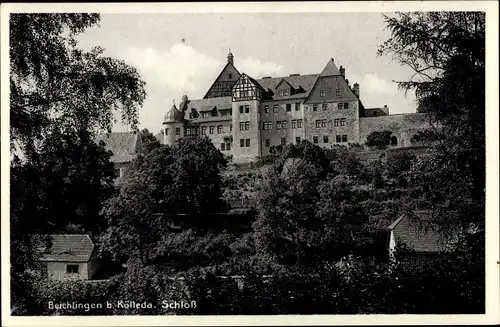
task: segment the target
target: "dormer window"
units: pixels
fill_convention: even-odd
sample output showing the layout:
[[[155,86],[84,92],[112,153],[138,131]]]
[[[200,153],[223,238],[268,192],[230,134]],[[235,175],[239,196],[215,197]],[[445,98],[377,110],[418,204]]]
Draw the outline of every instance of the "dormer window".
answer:
[[[283,96],[288,96],[289,94],[289,90],[288,89],[284,89],[283,92]]]

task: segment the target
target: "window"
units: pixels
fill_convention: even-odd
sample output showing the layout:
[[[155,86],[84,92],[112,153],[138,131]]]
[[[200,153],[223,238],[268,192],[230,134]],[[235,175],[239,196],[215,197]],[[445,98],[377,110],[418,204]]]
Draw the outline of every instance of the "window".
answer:
[[[321,124],[322,127],[326,127],[327,125],[327,120],[326,119],[322,119]]]
[[[245,105],[245,113],[249,113],[249,105]]]
[[[313,143],[316,144],[318,143],[318,136],[313,136]]]
[[[267,130],[267,122],[263,122],[263,127],[262,128],[263,130]]]
[[[281,145],[286,145],[286,138],[281,138]]]
[[[286,111],[289,112],[291,111],[291,104],[287,103],[289,104],[286,104]]]
[[[202,126],[201,133],[202,135],[206,135],[207,131],[207,126]]]
[[[246,147],[250,147],[250,139],[246,139]]]
[[[241,122],[239,123],[240,131],[242,131],[244,130],[244,122]]]
[[[320,128],[321,124],[320,126],[321,122],[320,120],[316,120],[315,123],[316,128]]]
[[[249,122],[245,122],[245,130],[249,130]]]
[[[336,96],[340,96],[340,89],[336,89]]]
[[[165,134],[168,135],[169,135],[169,130],[167,127],[165,130]]]
[[[297,121],[296,120],[292,120],[292,129],[296,129],[297,125]]]
[[[340,121],[340,126],[345,126],[346,119],[345,118],[341,118]]]
[[[302,119],[298,119],[297,122],[297,128],[302,128]]]
[[[269,113],[269,105],[265,105],[264,108],[264,113]]]
[[[245,147],[245,139],[240,139],[240,147]]]
[[[339,143],[341,142],[341,135],[336,135],[336,142]]]
[[[325,95],[325,90],[320,90],[320,97],[324,97]]]
[[[232,123],[230,126],[230,132],[232,132]]]
[[[216,128],[214,126],[210,126],[209,129],[209,134],[214,134],[214,130]]]
[[[289,89],[284,89],[283,92],[283,96],[288,96],[289,94]]]
[[[313,111],[317,111],[317,105],[313,105]]]
[[[343,134],[345,135],[342,135],[342,142],[347,142],[347,135]]]
[[[226,143],[226,151],[230,151],[231,147],[231,143]]]
[[[339,120],[341,119],[334,119],[334,126],[337,127],[339,126]]]
[[[282,128],[282,124],[281,121],[277,121],[276,123],[277,125],[277,130],[280,130]]]
[[[66,267],[66,272],[69,273],[77,273],[75,274],[79,273],[79,266],[78,264],[74,265],[76,264],[68,264]]]
[[[232,77],[232,73],[229,73],[228,75],[228,79],[230,79],[231,81]]]
[[[342,103],[338,103],[337,105],[339,110],[343,109],[343,104]]]
[[[221,151],[225,151],[225,143],[221,143]]]
[[[176,128],[176,133],[175,131],[176,135],[180,135],[180,128]]]
[[[274,105],[273,107],[273,111],[274,113],[278,113],[278,105]]]
[[[114,169],[114,177],[116,178],[120,177],[121,171],[119,168],[115,168],[117,169]]]
[[[323,143],[329,143],[329,141],[328,136],[323,136]]]
[[[327,104],[325,103],[323,104],[322,105],[322,110],[325,111],[327,110]]]
[[[344,103],[344,109],[349,109],[349,103]]]
[[[287,129],[287,121],[282,121],[282,129]]]
[[[299,144],[301,142],[301,138],[300,137],[296,137],[295,140],[296,144]]]
[[[217,128],[217,133],[219,134],[223,133],[223,126],[222,125],[218,125]]]
[[[265,147],[270,147],[270,139],[265,139]]]
[[[243,112],[243,107],[244,109],[243,105],[240,105],[239,108],[240,114],[244,113]]]
[[[295,103],[295,111],[299,111],[300,109],[300,103]]]

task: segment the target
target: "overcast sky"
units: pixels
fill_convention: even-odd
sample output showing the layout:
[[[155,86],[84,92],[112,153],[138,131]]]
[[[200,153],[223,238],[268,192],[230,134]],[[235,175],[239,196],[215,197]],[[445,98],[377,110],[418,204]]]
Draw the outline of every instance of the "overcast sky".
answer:
[[[172,105],[173,99],[178,104],[184,93],[191,99],[202,98],[224,66],[229,47],[233,53],[236,69],[255,78],[266,76],[287,76],[292,73],[308,74],[320,73],[330,58],[334,58],[336,65],[346,67],[346,77],[352,84],[359,82],[361,99],[366,107],[389,105],[390,114],[415,112],[414,94],[406,94],[397,88],[393,80],[405,80],[411,76],[411,71],[386,57],[377,57],[376,48],[389,37],[389,31],[385,29],[384,19],[381,13],[245,13],[239,14],[225,13],[197,14],[102,14],[100,26],[89,29],[79,37],[81,47],[100,46],[106,49],[106,55],[121,59],[137,68],[146,84],[147,98],[140,112],[140,128],[146,127],[155,133],[159,131],[164,114]],[[128,130],[119,124],[113,130],[122,131]]]

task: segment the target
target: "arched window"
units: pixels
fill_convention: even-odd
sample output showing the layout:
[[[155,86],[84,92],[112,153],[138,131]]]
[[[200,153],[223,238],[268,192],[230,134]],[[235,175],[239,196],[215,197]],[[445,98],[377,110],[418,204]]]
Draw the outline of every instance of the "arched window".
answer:
[[[397,142],[397,138],[396,136],[392,136],[391,139],[391,146],[397,146],[398,140]]]

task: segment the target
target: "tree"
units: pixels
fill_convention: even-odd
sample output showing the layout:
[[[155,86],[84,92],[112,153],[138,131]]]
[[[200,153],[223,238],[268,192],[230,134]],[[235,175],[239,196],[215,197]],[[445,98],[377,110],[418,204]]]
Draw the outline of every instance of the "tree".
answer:
[[[469,273],[473,269],[460,270],[460,265],[473,266],[476,272],[472,281],[461,280],[454,286],[462,291],[459,297],[473,299],[484,305],[484,293],[478,297],[477,287],[484,289],[485,182],[485,12],[426,12],[424,13],[397,13],[392,17],[386,17],[386,22],[393,35],[379,49],[379,55],[391,55],[396,60],[413,69],[414,74],[410,80],[400,82],[399,86],[405,90],[414,90],[421,110],[427,113],[437,141],[426,156],[419,159],[410,172],[412,186],[421,188],[426,205],[434,211],[435,222],[445,235],[468,234],[468,251],[473,254],[469,259],[475,263],[462,262],[454,271],[447,267],[447,274]]]
[[[314,205],[317,197],[316,185],[318,181],[318,171],[314,165],[302,159],[292,158],[286,161],[282,169],[277,165],[270,166],[265,170],[262,184],[257,196],[257,208],[258,216],[254,224],[255,239],[257,252],[273,257],[279,263],[295,263],[298,267],[312,258],[304,256],[305,253],[310,252],[309,248],[314,247],[315,227]]]
[[[392,133],[391,131],[374,131],[369,134],[365,143],[367,146],[371,146],[375,147],[380,150],[386,148],[390,143],[390,141]]]
[[[220,170],[226,163],[223,156],[208,138],[187,137],[180,140],[171,147],[165,146],[159,147],[146,154],[135,159],[123,181],[120,193],[106,202],[103,208],[103,214],[107,218],[109,226],[101,238],[103,255],[122,262],[131,257],[140,259],[143,264],[148,264],[167,251],[164,247],[166,238],[190,228],[201,229],[211,224],[206,218],[206,214],[224,210],[222,199]]]
[[[113,115],[116,110],[121,110],[121,119],[134,127],[137,125],[138,109],[142,104],[145,97],[144,84],[136,69],[119,60],[103,56],[103,49],[95,46],[91,51],[86,52],[78,48],[75,36],[87,28],[97,24],[100,18],[98,14],[44,14],[10,14],[10,116],[11,144],[17,144],[22,148],[24,155],[30,157],[32,152],[36,151],[37,143],[45,137],[47,130],[54,126],[62,127],[68,133],[78,130],[110,130],[114,120]]]
[[[102,148],[91,141],[93,132],[102,129],[110,129],[114,121],[113,114],[120,109],[122,120],[134,127],[137,123],[138,111],[145,97],[144,84],[136,69],[129,66],[122,61],[103,56],[103,49],[97,47],[86,53],[78,47],[74,36],[99,22],[99,14],[11,14],[10,19],[10,121],[11,149],[18,148],[22,153],[23,160],[19,160],[17,152],[13,152],[14,159],[11,163],[11,278],[13,306],[30,303],[33,292],[33,279],[26,277],[29,272],[36,270],[38,255],[36,242],[32,240],[31,234],[57,230],[71,222],[84,225],[88,228],[99,227],[96,210],[100,203],[109,193],[109,172],[113,170],[107,153]]]
[[[426,159],[421,159],[415,169],[415,178],[426,191],[430,206],[441,206],[446,215],[437,215],[447,219],[447,229],[456,226],[466,227],[471,221],[484,226],[485,152],[485,100],[484,96],[485,60],[484,54],[485,42],[485,14],[481,12],[433,12],[429,13],[398,13],[393,17],[386,17],[386,22],[394,35],[379,48],[379,54],[390,54],[397,60],[413,69],[415,73],[412,79],[398,84],[406,90],[414,89],[420,106],[426,109],[438,141]],[[458,216],[452,215],[453,212],[461,212]]]
[[[154,149],[159,147],[162,145],[161,144],[151,132],[146,128],[144,128],[140,133],[141,140],[142,144],[142,153],[148,153]]]

